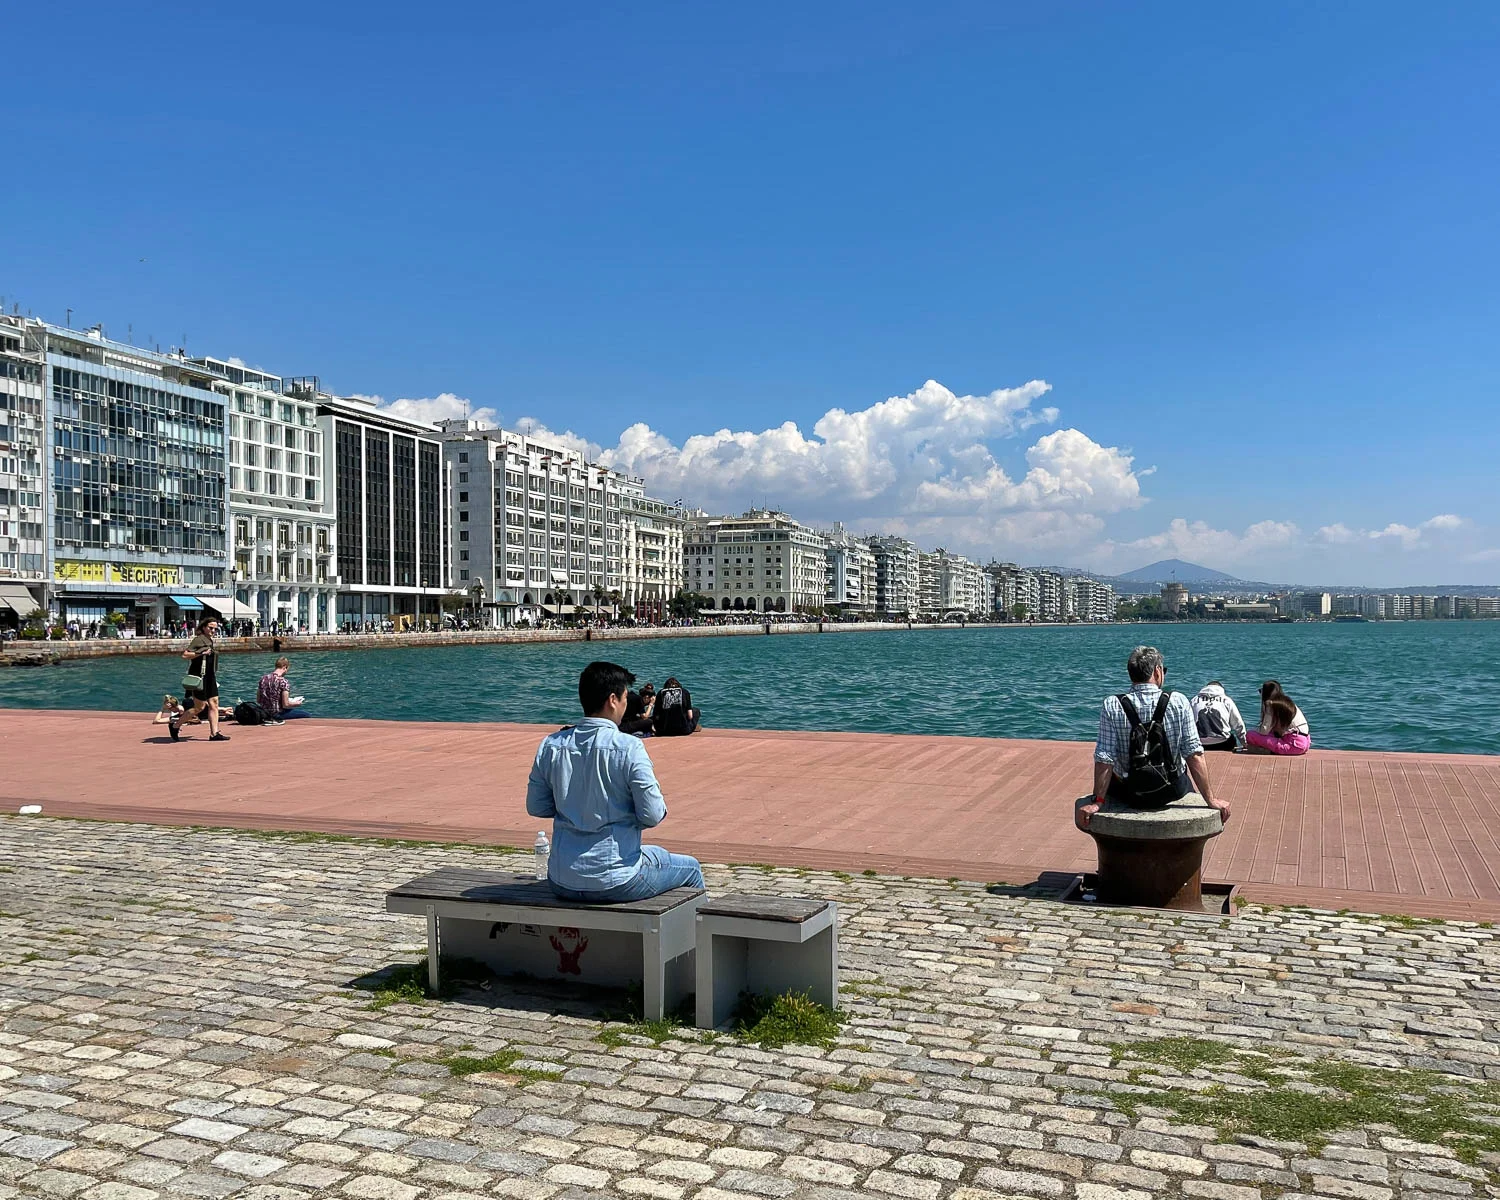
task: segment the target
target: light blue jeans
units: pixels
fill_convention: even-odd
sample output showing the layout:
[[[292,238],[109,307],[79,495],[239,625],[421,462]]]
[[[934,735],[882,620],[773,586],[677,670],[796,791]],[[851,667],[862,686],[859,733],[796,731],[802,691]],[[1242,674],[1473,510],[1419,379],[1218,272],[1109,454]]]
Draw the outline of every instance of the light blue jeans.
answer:
[[[594,891],[577,891],[552,883],[552,889],[559,897],[576,903],[611,904],[647,899],[680,887],[702,888],[704,883],[700,865],[697,860],[689,856],[673,854],[658,846],[641,845],[639,872],[629,881],[609,889]]]

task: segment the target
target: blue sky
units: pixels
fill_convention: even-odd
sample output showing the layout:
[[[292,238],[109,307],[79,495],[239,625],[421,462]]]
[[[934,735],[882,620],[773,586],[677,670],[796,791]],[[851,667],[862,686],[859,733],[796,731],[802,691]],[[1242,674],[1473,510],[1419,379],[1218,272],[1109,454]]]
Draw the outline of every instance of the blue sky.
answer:
[[[7,14],[7,161],[0,294],[41,316],[147,341],[244,360],[429,414],[469,406],[577,436],[666,493],[722,509],[765,500],[804,516],[1032,562],[1126,569],[1172,554],[1255,577],[1385,584],[1500,581],[1495,455],[1500,445],[1500,154],[1500,7],[1479,4],[1097,5],[1063,4],[509,6],[79,4],[64,22],[45,5]]]

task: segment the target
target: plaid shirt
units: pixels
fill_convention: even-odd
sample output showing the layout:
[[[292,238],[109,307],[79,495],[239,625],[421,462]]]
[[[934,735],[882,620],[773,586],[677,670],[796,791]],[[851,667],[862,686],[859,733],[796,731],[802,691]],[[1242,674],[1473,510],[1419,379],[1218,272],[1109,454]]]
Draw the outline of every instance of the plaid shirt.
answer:
[[[1115,776],[1124,779],[1129,775],[1129,722],[1116,695],[1110,695],[1103,703],[1094,758],[1096,762],[1111,763]],[[1180,761],[1203,752],[1189,699],[1181,693],[1172,692],[1163,719],[1163,728],[1168,742]],[[1132,684],[1130,695],[1142,723],[1150,722],[1162,690],[1152,683]]]

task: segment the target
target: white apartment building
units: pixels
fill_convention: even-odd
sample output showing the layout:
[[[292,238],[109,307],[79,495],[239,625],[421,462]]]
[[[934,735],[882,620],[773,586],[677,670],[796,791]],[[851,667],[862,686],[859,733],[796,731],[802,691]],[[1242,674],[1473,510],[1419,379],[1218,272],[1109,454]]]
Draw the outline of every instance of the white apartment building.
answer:
[[[939,616],[946,614],[986,615],[991,611],[993,590],[990,579],[982,567],[963,556],[939,549],[920,557],[919,603],[924,614]]]
[[[1038,620],[1053,622],[1062,621],[1065,617],[1063,597],[1063,580],[1061,575],[1055,572],[1046,570],[1035,571],[1038,587],[1038,607],[1035,614]]]
[[[441,620],[444,599],[451,595],[449,480],[439,433],[432,426],[399,418],[379,409],[373,401],[336,397],[298,386],[297,393],[315,399],[324,463],[326,501],[337,523],[334,540],[337,586],[336,626],[389,622],[399,630]]]
[[[892,535],[881,535],[870,538],[869,542],[875,562],[875,608],[884,616],[915,616],[919,610],[918,595],[920,579],[920,552],[916,544],[908,539]]]
[[[334,630],[337,610],[336,519],[326,505],[325,471],[328,467],[325,434],[318,421],[316,388],[207,356],[191,360],[216,377],[212,388],[223,396],[228,409],[229,515],[233,561],[234,602],[223,615],[233,620],[248,620],[261,629],[276,627],[316,634]]]
[[[877,591],[875,554],[867,542],[852,535],[840,522],[832,530],[825,533],[828,581],[825,604],[827,608],[841,612],[869,614],[875,612]]]
[[[822,536],[781,512],[757,509],[736,517],[712,517],[699,513],[689,517],[684,537],[684,574],[686,589],[710,597],[719,611],[801,612],[820,611],[826,603],[827,583],[826,542]]]
[[[28,332],[24,318],[0,316],[0,627],[19,628],[32,611],[44,606],[46,574],[45,457],[44,354],[39,341]]]
[[[1112,587],[1087,577],[1065,577],[1063,581],[1064,619],[1091,622],[1109,621],[1115,617],[1116,597]]]
[[[646,500],[642,480],[587,461],[577,450],[516,431],[484,427],[470,419],[440,422],[443,452],[453,477],[454,587],[491,612],[493,623],[508,624],[612,607],[625,594],[624,510],[627,502]],[[661,554],[662,587],[670,582],[673,559],[667,505],[660,514],[640,507],[632,519],[632,536],[648,531],[632,551],[632,562],[645,568],[647,547]],[[660,522],[661,538],[645,521]]]
[[[683,551],[686,514],[681,507],[626,491],[621,496],[619,511],[621,562],[618,594],[622,603],[631,607],[639,618],[647,616],[660,619],[667,614],[667,604],[684,589],[683,572]]]
[[[1017,605],[1022,611],[1022,619],[1030,618],[1039,620],[1041,608],[1041,588],[1037,573],[1029,568],[1018,568],[1014,580],[1014,598],[1010,612],[1014,618]]]

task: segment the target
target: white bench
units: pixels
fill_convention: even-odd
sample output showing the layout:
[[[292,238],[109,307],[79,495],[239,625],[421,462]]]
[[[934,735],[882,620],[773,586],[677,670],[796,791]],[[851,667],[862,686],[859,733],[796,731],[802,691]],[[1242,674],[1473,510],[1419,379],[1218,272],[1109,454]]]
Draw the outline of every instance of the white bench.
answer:
[[[800,991],[829,1009],[838,1008],[837,904],[827,901],[755,895],[734,895],[702,902],[697,908],[696,1023],[699,1028],[715,1028],[731,1017],[742,991],[771,996]]]
[[[700,888],[680,888],[651,899],[612,905],[584,905],[557,898],[546,881],[500,872],[445,868],[406,883],[386,893],[386,911],[426,916],[429,989],[438,992],[440,956],[474,959],[496,972],[619,987],[642,983],[644,1019],[658,1020],[681,1003],[692,987],[696,930],[693,916],[706,895]]]

